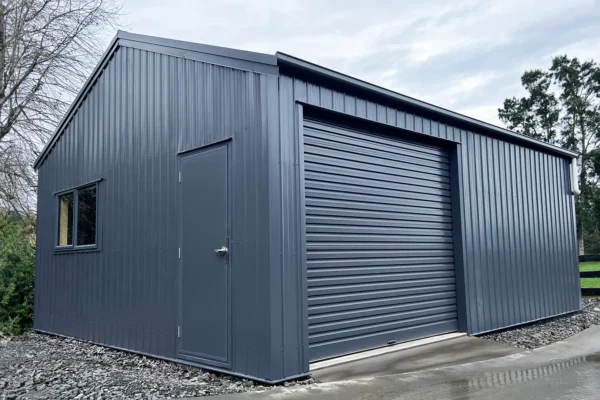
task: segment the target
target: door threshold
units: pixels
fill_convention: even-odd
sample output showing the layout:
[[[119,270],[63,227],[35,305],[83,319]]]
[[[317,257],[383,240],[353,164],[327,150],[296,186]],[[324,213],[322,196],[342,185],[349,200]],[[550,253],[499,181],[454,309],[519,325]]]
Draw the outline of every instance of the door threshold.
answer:
[[[393,352],[412,348],[420,346],[439,342],[467,335],[463,332],[454,332],[452,333],[444,334],[425,338],[406,342],[379,348],[373,349],[351,354],[314,362],[310,363],[309,366],[310,371],[314,371],[320,369],[335,366],[341,364],[381,355]]]

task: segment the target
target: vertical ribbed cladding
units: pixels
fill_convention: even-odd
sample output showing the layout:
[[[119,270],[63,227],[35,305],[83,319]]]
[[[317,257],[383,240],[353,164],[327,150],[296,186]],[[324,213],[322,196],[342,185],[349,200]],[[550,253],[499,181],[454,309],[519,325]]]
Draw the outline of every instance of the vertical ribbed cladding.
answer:
[[[571,192],[569,160],[564,158],[442,123],[382,103],[378,103],[303,79],[283,75],[280,79],[280,114],[282,131],[291,129],[297,123],[294,111],[294,100],[345,114],[409,130],[459,142],[462,153],[460,169],[462,184],[461,222],[463,238],[462,245],[464,281],[467,302],[465,311],[468,333],[478,333],[497,329],[579,309],[579,290],[574,217],[572,208],[574,200]],[[282,209],[293,211],[296,193],[282,192]],[[283,241],[295,242],[298,232],[283,229]],[[292,162],[298,149],[291,153],[283,153],[281,172],[285,161]],[[297,268],[302,268],[301,260],[288,259]],[[287,174],[288,179],[294,179],[293,175]]]
[[[36,329],[72,336],[100,343],[166,357],[174,357],[175,333],[175,268],[176,242],[174,221],[176,214],[174,197],[176,169],[175,161],[176,139],[170,128],[170,89],[173,85],[172,73],[175,60],[155,54],[120,47],[106,67],[40,169],[40,184],[38,208],[38,253],[36,291]],[[98,188],[98,252],[54,254],[56,206],[55,192],[75,187],[101,178]]]
[[[270,216],[268,203],[267,128],[276,131],[277,110],[266,107],[268,84],[271,106],[276,102],[276,77],[209,64],[128,47],[119,47],[98,78],[39,171],[35,328],[163,357],[176,358],[177,314],[177,217],[178,153],[228,139],[232,140],[233,221],[232,230],[232,330],[233,371],[263,379],[282,378],[281,372],[272,367],[270,299],[271,270],[268,221]],[[75,187],[100,178],[98,193],[98,214],[100,222],[100,250],[95,252],[55,254],[56,206],[55,192]]]
[[[465,313],[469,333],[483,332],[579,309],[579,292],[574,215],[569,160],[425,118],[410,112],[296,78],[259,74],[146,51],[119,47],[39,171],[38,234],[35,328],[171,358],[175,357],[177,281],[176,276],[177,243],[176,226],[177,153],[232,138],[233,206],[232,279],[233,371],[265,379],[277,379],[308,372],[308,337],[306,293],[306,256],[303,240],[303,158],[299,156],[303,143],[296,100],[354,116],[460,143],[461,220],[452,222],[462,230],[461,252],[467,305],[460,312]],[[54,193],[100,178],[98,197],[102,249],[97,252],[54,255],[57,210]]]

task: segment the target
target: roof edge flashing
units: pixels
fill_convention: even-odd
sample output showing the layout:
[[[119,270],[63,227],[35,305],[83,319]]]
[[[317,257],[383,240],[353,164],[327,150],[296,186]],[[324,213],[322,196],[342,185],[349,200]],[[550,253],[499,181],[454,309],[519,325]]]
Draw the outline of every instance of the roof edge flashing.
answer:
[[[116,35],[120,39],[138,42],[148,44],[174,48],[183,50],[220,56],[263,64],[277,66],[277,59],[275,55],[217,46],[198,43],[139,34],[119,30]]]
[[[45,160],[50,152],[50,151],[57,141],[65,126],[79,106],[79,105],[89,91],[91,87],[95,82],[107,63],[115,52],[119,45],[119,34],[123,31],[118,31],[111,41],[109,45],[90,74],[71,104],[67,111],[58,124],[50,139],[39,154],[32,166],[34,170],[38,170]]]
[[[33,164],[34,170],[38,170],[46,159],[53,147],[59,139],[65,127],[79,107],[79,106],[112,56],[122,44],[126,47],[125,42],[137,42],[147,45],[174,49],[226,58],[252,63],[255,65],[264,65],[269,66],[264,68],[270,68],[276,71],[278,65],[276,56],[262,53],[247,51],[178,40],[157,37],[133,33],[121,30],[118,30],[114,37],[85,82],[81,89],[76,96],[64,116],[60,121],[50,139],[46,144],[38,156]]]
[[[333,80],[340,84],[347,86],[351,86],[357,89],[371,93],[372,95],[385,97],[393,100],[411,108],[446,119],[460,122],[469,126],[478,128],[489,134],[506,138],[511,141],[515,141],[535,148],[542,149],[548,152],[569,158],[577,157],[578,154],[544,142],[523,135],[495,125],[416,99],[370,83],[310,62],[295,57],[278,51],[276,55],[279,67],[288,67],[294,70],[302,70],[314,75]]]

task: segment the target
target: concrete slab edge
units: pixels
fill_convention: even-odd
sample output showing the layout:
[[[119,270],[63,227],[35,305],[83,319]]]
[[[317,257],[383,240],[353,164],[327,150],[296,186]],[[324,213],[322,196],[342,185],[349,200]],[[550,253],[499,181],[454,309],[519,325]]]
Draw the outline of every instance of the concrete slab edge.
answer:
[[[452,339],[459,337],[466,336],[466,333],[462,332],[454,332],[452,333],[444,334],[416,340],[361,352],[310,363],[310,372],[325,368],[335,366],[346,363],[373,357],[394,352],[413,348]]]

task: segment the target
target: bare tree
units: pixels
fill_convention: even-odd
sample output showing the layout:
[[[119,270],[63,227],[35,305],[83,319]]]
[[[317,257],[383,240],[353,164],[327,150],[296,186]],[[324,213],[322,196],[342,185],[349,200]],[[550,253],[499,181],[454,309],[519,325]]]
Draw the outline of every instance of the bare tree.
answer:
[[[31,212],[35,205],[36,177],[31,165],[63,116],[102,52],[107,30],[114,30],[121,6],[118,0],[0,0],[0,208],[8,208],[18,212]]]

